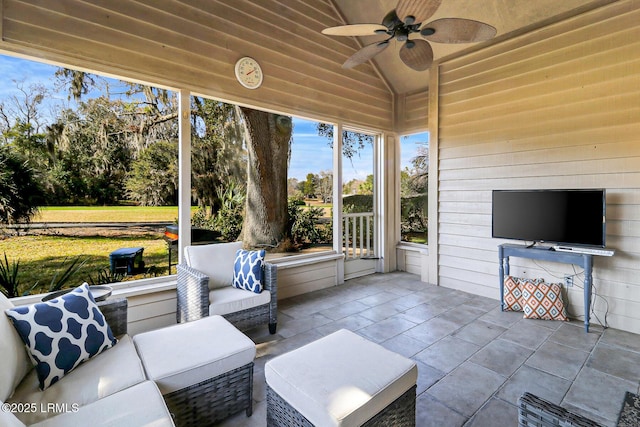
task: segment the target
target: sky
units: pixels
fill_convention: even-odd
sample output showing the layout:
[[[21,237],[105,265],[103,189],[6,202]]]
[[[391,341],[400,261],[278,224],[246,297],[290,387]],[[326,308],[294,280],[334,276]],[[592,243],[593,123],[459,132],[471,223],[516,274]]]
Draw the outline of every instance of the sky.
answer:
[[[289,177],[293,177],[301,181],[306,179],[307,173],[311,172],[317,174],[321,171],[328,171],[332,169],[332,152],[327,138],[318,136],[315,122],[293,117],[294,128],[292,154],[289,171]],[[352,159],[343,158],[343,182],[347,182],[353,179],[365,180],[367,176],[373,173],[373,149],[372,145],[368,145]],[[417,149],[420,143],[428,142],[428,133],[424,132],[400,137],[401,151],[401,169],[407,167],[411,168],[411,160],[416,154]]]
[[[56,90],[54,74],[57,67],[37,62],[9,56],[0,55],[0,101],[18,93],[15,82],[19,82],[26,88],[33,84],[42,84],[51,90],[51,98],[45,102],[45,112],[55,105],[64,105],[73,106],[74,102],[69,100],[66,92]],[[316,122],[293,117],[294,126],[293,141],[289,171],[288,175],[301,181],[305,180],[308,173],[318,174],[322,171],[331,171],[333,162],[328,138],[317,135]],[[373,173],[373,147],[368,145],[350,160],[343,158],[343,181],[347,182],[353,179],[365,180],[367,176]],[[401,150],[401,168],[410,167],[410,159],[414,157],[417,146],[416,142],[428,141],[428,134],[424,133],[400,138]],[[118,86],[118,81],[113,79],[105,78],[113,88]],[[95,90],[87,96],[100,96],[100,90]]]

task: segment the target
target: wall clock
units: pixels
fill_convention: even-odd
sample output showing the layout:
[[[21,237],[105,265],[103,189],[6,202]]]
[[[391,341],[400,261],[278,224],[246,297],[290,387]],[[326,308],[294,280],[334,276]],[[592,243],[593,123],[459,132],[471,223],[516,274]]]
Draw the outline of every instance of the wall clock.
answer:
[[[263,74],[260,66],[256,60],[250,57],[243,57],[236,62],[235,69],[235,75],[240,84],[246,88],[251,89],[256,89],[261,86],[263,79]]]

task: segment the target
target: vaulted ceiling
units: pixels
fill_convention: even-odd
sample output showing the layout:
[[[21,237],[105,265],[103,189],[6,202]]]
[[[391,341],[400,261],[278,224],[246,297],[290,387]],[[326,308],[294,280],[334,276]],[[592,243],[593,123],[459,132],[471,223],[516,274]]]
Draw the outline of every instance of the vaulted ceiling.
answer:
[[[489,1],[469,0],[442,0],[442,4],[429,21],[441,18],[464,18],[484,22],[491,25],[497,29],[496,39],[504,38],[531,28],[535,28],[558,19],[564,15],[577,13],[583,8],[589,8],[593,4],[602,4],[604,1],[582,0],[493,0]],[[372,61],[394,92],[399,94],[419,91],[428,87],[429,71],[415,71],[404,65],[397,55],[402,44],[394,40],[389,48],[377,55]],[[387,13],[395,8],[399,0],[332,0],[344,20],[344,24],[369,23],[379,24]],[[432,43],[434,54],[434,61],[466,49],[478,47],[474,44],[444,44]],[[387,36],[375,36],[360,37],[359,41],[362,46],[384,40]],[[342,61],[347,60],[348,54]]]

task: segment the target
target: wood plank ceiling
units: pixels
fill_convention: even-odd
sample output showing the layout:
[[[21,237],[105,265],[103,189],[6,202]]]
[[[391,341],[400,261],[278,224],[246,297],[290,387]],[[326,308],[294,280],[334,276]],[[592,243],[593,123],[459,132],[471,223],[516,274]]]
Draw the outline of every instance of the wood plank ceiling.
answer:
[[[474,0],[443,0],[441,5],[429,21],[441,18],[457,17],[476,20],[490,24],[497,29],[497,39],[502,39],[530,28],[534,28],[555,20],[566,14],[574,14],[581,9],[589,9],[593,5],[602,4],[604,1],[582,0],[494,0],[489,2]],[[393,41],[391,46],[371,60],[396,94],[412,93],[427,89],[429,80],[429,71],[418,72],[406,67],[397,56],[401,43]],[[367,1],[339,0],[332,0],[342,15],[346,24],[365,23],[380,23],[385,15],[396,7],[398,0],[371,0]],[[444,44],[432,43],[435,61],[466,49],[477,48],[475,44]],[[384,40],[386,36],[359,37],[359,42],[364,46],[374,42]],[[340,62],[344,62],[351,54],[342,52],[335,52],[340,57]],[[492,44],[491,40],[483,44]]]

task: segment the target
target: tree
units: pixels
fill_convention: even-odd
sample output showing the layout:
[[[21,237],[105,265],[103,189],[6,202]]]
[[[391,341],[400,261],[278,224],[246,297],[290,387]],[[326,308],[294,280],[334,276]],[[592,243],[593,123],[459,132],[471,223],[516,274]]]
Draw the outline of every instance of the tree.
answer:
[[[348,182],[343,184],[343,188],[342,189],[343,195],[350,195],[357,194],[358,189],[359,187],[363,182],[364,181],[360,180],[354,178],[349,181]]]
[[[297,197],[299,193],[298,186],[299,186],[299,182],[297,178],[287,178],[287,189],[288,197],[292,198],[293,197]]]
[[[372,195],[373,193],[373,175],[371,174],[366,177],[365,181],[361,182],[358,188],[358,190],[357,194],[366,195]]]
[[[269,246],[275,246],[283,241],[288,232],[287,189],[287,173],[293,127],[291,117],[269,113],[240,106],[243,116],[246,129],[246,141],[248,156],[247,168],[248,172],[245,217],[241,234],[244,245],[248,247]]]
[[[411,160],[412,166],[409,182],[412,192],[418,194],[427,192],[428,184],[429,158],[429,147],[428,142],[419,143],[416,154]]]
[[[209,215],[214,216],[222,207],[221,193],[216,189],[233,187],[237,191],[244,192],[247,170],[247,155],[243,147],[244,138],[241,118],[242,114],[235,106],[211,99],[194,97],[192,101],[192,186],[195,198],[201,208],[209,208]]]
[[[158,141],[143,150],[137,160],[133,162],[131,171],[126,182],[126,187],[129,198],[145,206],[176,205],[178,200],[178,146],[177,141]]]
[[[321,171],[319,175],[317,187],[317,193],[321,198],[323,203],[328,203],[332,200],[333,188],[333,175],[332,171]]]
[[[302,185],[302,192],[306,198],[314,198],[316,195],[316,188],[318,179],[316,175],[312,173],[308,173],[305,180]]]
[[[349,159],[352,159],[358,152],[360,150],[364,148],[366,144],[373,144],[374,136],[355,132],[348,131],[344,130],[342,137],[342,148],[343,155]],[[319,136],[325,136],[329,141],[329,145],[333,148],[333,125],[322,123],[318,123],[316,127]]]
[[[45,127],[45,120],[42,116],[40,109],[45,98],[50,95],[48,90],[42,84],[32,84],[26,89],[23,82],[14,81],[18,94],[8,96],[6,101],[0,102],[0,130],[3,134],[19,123],[28,126],[23,129],[27,132],[24,136],[28,139],[34,134],[41,133]]]
[[[29,165],[25,158],[18,153],[5,146],[0,148],[0,222],[7,224],[25,222],[29,222],[33,215],[37,213],[38,207],[44,200],[44,194],[35,171]]]

